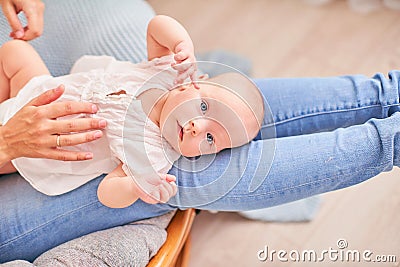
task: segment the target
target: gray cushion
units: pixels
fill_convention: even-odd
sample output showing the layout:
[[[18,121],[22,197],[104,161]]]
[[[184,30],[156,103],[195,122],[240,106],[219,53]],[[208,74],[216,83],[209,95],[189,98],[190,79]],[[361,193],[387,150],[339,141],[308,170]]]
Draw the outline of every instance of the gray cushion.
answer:
[[[170,212],[164,215],[118,227],[96,232],[73,240],[58,246],[44,253],[34,261],[34,266],[40,267],[49,266],[142,266],[146,266],[150,258],[155,255],[165,241],[167,234],[165,230],[175,212]]]
[[[101,231],[83,236],[60,245],[42,254],[35,260],[33,264],[26,261],[16,260],[8,263],[0,264],[1,267],[50,267],[83,266],[99,267],[106,266],[146,266],[151,258],[155,255],[165,241],[167,236],[166,229],[175,212],[173,211],[164,215]]]

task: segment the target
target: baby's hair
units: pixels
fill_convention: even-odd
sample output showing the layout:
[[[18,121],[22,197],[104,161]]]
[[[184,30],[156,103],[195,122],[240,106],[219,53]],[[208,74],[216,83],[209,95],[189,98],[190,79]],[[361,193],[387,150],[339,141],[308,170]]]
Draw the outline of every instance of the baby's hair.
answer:
[[[235,72],[227,72],[208,79],[204,82],[214,84],[224,88],[239,97],[247,106],[252,112],[258,124],[258,128],[260,129],[263,122],[265,105],[263,96],[257,86],[247,77],[243,74]],[[257,132],[253,136],[249,136],[251,140],[256,136]]]

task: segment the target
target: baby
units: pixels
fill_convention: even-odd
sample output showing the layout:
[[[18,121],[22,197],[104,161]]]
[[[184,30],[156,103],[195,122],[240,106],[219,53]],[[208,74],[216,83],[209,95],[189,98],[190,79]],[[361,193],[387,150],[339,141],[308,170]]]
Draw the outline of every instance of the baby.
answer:
[[[58,161],[46,159],[18,158],[12,161],[12,166],[39,191],[48,195],[56,195],[65,193],[78,187],[102,174],[107,173],[99,185],[97,193],[100,201],[105,205],[114,208],[128,207],[139,198],[148,203],[166,202],[177,192],[174,176],[167,174],[173,163],[182,155],[188,157],[216,153],[224,149],[243,145],[253,139],[259,131],[264,112],[263,98],[255,85],[245,77],[237,73],[227,73],[214,77],[197,81],[195,77],[196,69],[193,44],[186,30],[175,20],[166,16],[157,16],[149,23],[147,36],[148,62],[136,64],[117,61],[111,57],[84,56],[76,62],[69,75],[52,78],[40,57],[28,43],[21,41],[11,41],[0,47],[0,96],[3,124],[31,99],[45,91],[63,84],[66,90],[59,101],[87,101],[97,104],[98,112],[94,115],[107,120],[107,126],[104,132],[105,136],[93,142],[67,147],[71,150],[92,151],[94,156],[90,161]],[[54,137],[54,150],[68,145],[68,135],[61,132]],[[2,168],[2,173],[10,172],[10,169]],[[189,77],[193,82],[183,83]],[[66,121],[72,117],[63,117]]]

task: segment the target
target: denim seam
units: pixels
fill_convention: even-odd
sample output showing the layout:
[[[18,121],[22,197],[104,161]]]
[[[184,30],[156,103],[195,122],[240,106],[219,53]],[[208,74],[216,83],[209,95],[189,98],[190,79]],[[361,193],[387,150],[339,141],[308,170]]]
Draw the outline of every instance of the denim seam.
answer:
[[[7,241],[0,246],[0,248],[1,248],[33,232],[38,229],[43,227],[65,216],[69,215],[75,212],[93,205],[99,202],[92,202],[86,205],[70,211],[66,213],[61,214],[58,216],[34,228],[30,229],[30,230],[19,235]]]
[[[271,197],[271,196],[280,194],[280,193],[288,191],[288,190],[297,189],[305,186],[314,185],[321,182],[331,181],[334,179],[330,178],[325,178],[315,181],[313,181],[305,183],[291,187],[281,188],[283,189],[273,191],[269,191],[265,193],[256,194],[252,195],[252,198],[257,198],[261,197],[262,198],[267,196]],[[231,199],[241,200],[243,196],[249,195],[247,194],[243,194],[245,195],[237,196],[236,196]]]
[[[295,116],[291,117],[281,120],[278,121],[276,117],[273,123],[265,124],[261,127],[262,129],[268,127],[281,124],[295,120],[304,118],[309,117],[322,115],[332,113],[348,112],[371,108],[379,107],[386,107],[384,108],[400,105],[397,103],[393,104],[383,106],[380,104],[352,108],[339,110],[331,110],[319,112],[315,112],[301,115],[299,116]]]
[[[277,194],[288,191],[289,190],[300,188],[305,186],[314,185],[318,183],[327,181],[332,180],[334,180],[331,178],[326,178],[322,179],[305,183],[298,185],[290,187],[283,188],[279,190],[271,191],[270,191],[267,193],[263,193],[252,196],[254,197],[259,197],[276,195]],[[238,197],[239,200],[242,197]]]
[[[326,178],[315,180],[305,183],[303,183],[299,185],[288,187],[279,190],[271,191],[267,192],[269,193],[262,193],[253,195],[253,197],[258,197],[269,196],[281,193],[289,190],[296,189],[306,186],[312,185],[314,186],[322,182],[330,181],[334,181],[336,178],[346,176],[357,174],[362,171],[365,171],[366,168],[359,168],[361,169],[348,171],[347,174],[343,173],[339,175],[333,176],[335,177]],[[238,196],[237,199],[241,199],[242,196]],[[383,165],[385,164],[380,165],[382,166]],[[379,167],[381,167],[380,166],[376,166]]]

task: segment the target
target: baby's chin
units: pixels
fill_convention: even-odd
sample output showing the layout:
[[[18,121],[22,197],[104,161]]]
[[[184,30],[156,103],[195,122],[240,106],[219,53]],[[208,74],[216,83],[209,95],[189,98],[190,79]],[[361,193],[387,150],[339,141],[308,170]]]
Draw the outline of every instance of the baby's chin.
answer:
[[[179,153],[183,156],[186,157],[194,157],[201,156],[201,154],[197,153],[187,153],[180,151],[176,151]]]
[[[176,152],[180,154],[185,157],[194,157],[201,156],[201,154],[200,153],[196,153],[188,151],[187,151],[180,149],[180,147],[177,148],[179,149],[176,149],[174,148]]]
[[[209,152],[199,153],[201,152],[197,153],[191,152],[179,151],[180,150],[176,151],[182,155],[182,156],[187,157],[197,157],[207,155],[215,154],[218,152]]]
[[[201,150],[200,146],[197,151],[192,150],[194,149],[189,149],[189,151],[186,149],[181,147],[178,140],[178,142],[176,144],[172,144],[169,142],[173,149],[182,156],[187,157],[198,157],[204,155],[209,155],[218,153],[220,151],[201,151]]]

